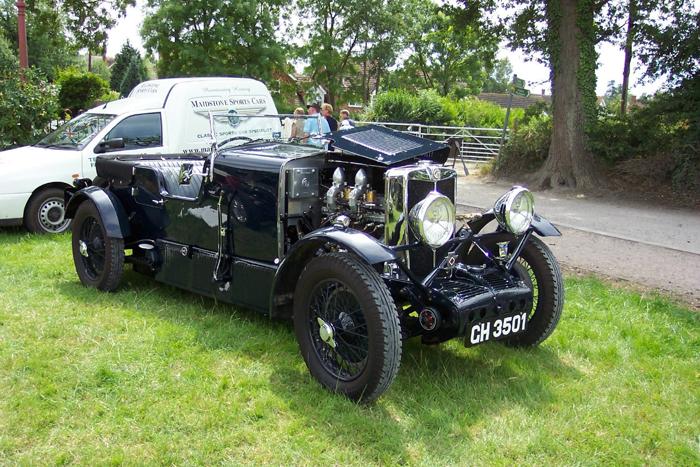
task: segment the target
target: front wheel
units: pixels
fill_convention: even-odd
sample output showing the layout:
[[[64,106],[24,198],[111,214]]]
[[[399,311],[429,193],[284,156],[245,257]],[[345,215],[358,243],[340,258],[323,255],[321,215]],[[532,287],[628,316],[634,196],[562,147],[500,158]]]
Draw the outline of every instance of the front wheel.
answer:
[[[517,347],[533,347],[538,345],[550,336],[556,327],[561,317],[564,303],[564,287],[562,274],[558,263],[548,246],[537,237],[531,236],[527,242],[520,256],[513,267],[513,271],[533,292],[533,304],[528,316],[526,331],[503,340],[506,345]],[[509,242],[508,251],[514,251],[518,242],[509,233],[491,237],[488,242],[484,242],[484,246],[494,253],[498,251],[497,242]]]
[[[401,356],[401,332],[395,305],[389,291],[378,273],[349,254],[334,253],[320,256],[311,260],[302,273],[296,287],[294,301],[294,327],[302,355],[311,374],[324,386],[332,391],[341,393],[354,400],[366,403],[376,399],[387,390],[398,372]]]
[[[116,289],[122,277],[124,262],[124,239],[107,236],[102,219],[93,201],[87,200],[80,205],[72,223],[72,250],[76,271],[83,285],[105,291],[112,291]]]
[[[48,188],[38,192],[32,196],[27,206],[24,222],[25,227],[31,232],[40,234],[55,233],[61,233],[67,230],[70,224],[70,220],[65,218],[65,208],[64,203],[63,190],[58,188]]]

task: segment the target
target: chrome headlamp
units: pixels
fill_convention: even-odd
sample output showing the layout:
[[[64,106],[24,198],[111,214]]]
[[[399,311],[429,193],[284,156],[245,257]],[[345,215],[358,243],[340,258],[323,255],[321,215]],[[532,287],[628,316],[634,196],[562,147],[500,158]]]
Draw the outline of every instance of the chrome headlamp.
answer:
[[[455,230],[455,207],[449,198],[436,191],[432,191],[421,201],[412,208],[409,214],[409,221],[414,234],[420,238],[424,243],[434,249],[439,248],[452,238]]]
[[[526,188],[519,186],[515,186],[498,199],[494,206],[494,213],[497,220],[501,227],[514,234],[519,235],[525,232],[530,226],[533,219],[534,211],[534,198],[531,192]]]

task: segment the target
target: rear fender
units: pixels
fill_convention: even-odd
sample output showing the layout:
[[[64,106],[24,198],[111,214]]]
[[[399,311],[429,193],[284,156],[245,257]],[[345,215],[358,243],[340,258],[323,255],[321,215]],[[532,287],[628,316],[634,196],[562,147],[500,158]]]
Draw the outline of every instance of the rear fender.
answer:
[[[533,217],[533,220],[531,225],[535,233],[542,237],[555,236],[561,236],[561,233],[551,222],[535,213]],[[487,225],[496,219],[492,209],[491,209],[483,213],[482,217],[467,223],[474,234],[478,233]]]
[[[276,316],[291,317],[292,311],[291,302],[297,281],[307,263],[329,244],[347,250],[369,265],[375,265],[397,260],[396,254],[374,238],[358,230],[333,227],[327,227],[313,232],[294,244],[279,266],[274,279],[270,303],[270,316]]]
[[[94,203],[99,213],[107,235],[114,238],[127,238],[130,234],[130,225],[125,211],[121,203],[114,194],[96,186],[92,186],[82,189],[72,194],[66,205],[65,212],[65,218],[73,219],[78,208],[84,201],[89,200]]]

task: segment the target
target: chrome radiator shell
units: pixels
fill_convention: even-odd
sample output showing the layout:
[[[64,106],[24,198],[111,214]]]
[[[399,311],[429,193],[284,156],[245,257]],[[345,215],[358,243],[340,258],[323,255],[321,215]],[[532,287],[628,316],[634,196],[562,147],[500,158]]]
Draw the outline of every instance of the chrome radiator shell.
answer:
[[[418,239],[409,227],[408,216],[412,207],[423,199],[430,191],[437,191],[446,196],[455,203],[457,174],[456,170],[429,163],[418,163],[420,164],[389,169],[385,174],[385,231],[384,240],[387,245],[405,245],[416,242]],[[418,275],[426,274],[435,267],[437,257],[441,257],[441,249],[433,250],[424,244],[419,247],[405,253],[404,258],[409,268]]]

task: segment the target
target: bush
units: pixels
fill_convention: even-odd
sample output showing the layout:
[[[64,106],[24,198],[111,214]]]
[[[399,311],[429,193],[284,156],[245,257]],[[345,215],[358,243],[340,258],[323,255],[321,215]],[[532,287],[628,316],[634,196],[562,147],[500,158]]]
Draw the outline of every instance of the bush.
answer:
[[[377,95],[371,105],[362,119],[372,121],[399,122],[412,123],[413,119],[414,109],[416,105],[416,99],[414,95],[404,90],[392,90]]]
[[[543,114],[531,118],[529,122],[520,126],[512,132],[495,163],[494,172],[498,175],[503,175],[533,171],[540,167],[547,158],[552,134],[552,118],[548,115]]]
[[[43,135],[50,122],[56,118],[59,110],[56,87],[49,84],[45,78],[37,71],[33,69],[25,70],[25,82],[20,79],[19,67],[14,53],[4,39],[0,36],[0,149],[29,144],[34,142]]]
[[[683,83],[678,88],[668,92],[658,94],[644,103],[644,107],[633,109],[625,116],[606,114],[599,119],[589,132],[590,147],[596,157],[611,164],[619,164],[629,161],[643,167],[642,161],[647,161],[648,177],[641,177],[658,184],[669,184],[678,192],[685,193],[700,190],[700,114],[697,110],[700,106],[700,75]]]
[[[87,72],[82,72],[74,68],[69,68],[59,72],[57,83],[60,87],[59,98],[60,105],[65,109],[69,109],[73,116],[94,106],[96,100],[107,93],[109,86],[107,82],[99,76],[93,73]]]
[[[466,126],[488,128],[502,128],[507,110],[493,103],[471,98],[456,100],[440,96],[434,91],[422,91],[417,95],[404,90],[395,90],[378,94],[362,119],[377,121],[411,123],[419,123],[437,125]],[[523,109],[511,109],[509,125],[512,129],[523,117],[524,113]]]

